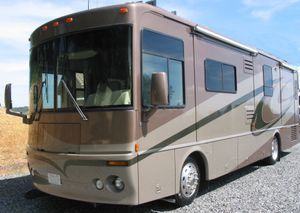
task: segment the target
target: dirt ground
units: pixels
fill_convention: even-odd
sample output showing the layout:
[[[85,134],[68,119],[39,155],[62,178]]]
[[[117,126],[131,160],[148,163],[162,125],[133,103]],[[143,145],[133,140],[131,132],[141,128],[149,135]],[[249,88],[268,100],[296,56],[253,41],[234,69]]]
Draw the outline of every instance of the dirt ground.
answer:
[[[22,123],[22,118],[17,117],[13,116],[7,115],[4,108],[0,108],[0,176],[4,176],[18,174],[23,174],[28,173],[27,168],[26,152],[26,148],[28,132],[28,126]]]

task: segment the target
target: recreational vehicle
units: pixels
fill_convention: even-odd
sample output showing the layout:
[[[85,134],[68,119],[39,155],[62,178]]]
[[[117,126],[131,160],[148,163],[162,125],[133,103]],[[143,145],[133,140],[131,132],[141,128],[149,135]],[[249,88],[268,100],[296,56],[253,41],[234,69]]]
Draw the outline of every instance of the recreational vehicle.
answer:
[[[203,182],[214,179],[263,159],[273,165],[279,160],[281,151],[288,149],[297,143],[299,138],[298,99],[298,75],[295,69],[282,60],[255,48],[242,44],[155,6],[139,2],[93,9],[72,14],[50,21],[34,31],[30,38],[30,107],[28,115],[21,115],[11,110],[11,84],[5,88],[7,113],[23,117],[23,122],[29,125],[28,145],[27,150],[28,165],[34,185],[37,189],[56,196],[95,203],[137,205],[158,199],[174,196],[178,205],[183,206],[192,202],[201,188]]]

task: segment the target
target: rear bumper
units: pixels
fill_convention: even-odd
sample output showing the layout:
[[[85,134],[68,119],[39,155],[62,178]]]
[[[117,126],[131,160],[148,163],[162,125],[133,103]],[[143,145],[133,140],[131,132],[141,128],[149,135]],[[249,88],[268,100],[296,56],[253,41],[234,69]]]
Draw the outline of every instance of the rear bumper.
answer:
[[[136,155],[132,154],[109,155],[83,154],[65,154],[41,152],[27,148],[29,168],[32,176],[34,186],[42,191],[57,196],[77,200],[96,203],[134,205],[138,205],[138,185],[137,164],[133,163],[129,166],[110,167],[106,165],[106,160],[121,160],[125,161],[133,159]],[[107,178],[112,175],[120,177],[125,182],[125,187],[123,191],[119,192],[114,192],[108,185]],[[61,184],[51,184],[48,179],[48,173],[59,176]],[[104,187],[102,190],[98,190],[95,185],[96,179],[100,179],[104,183]]]

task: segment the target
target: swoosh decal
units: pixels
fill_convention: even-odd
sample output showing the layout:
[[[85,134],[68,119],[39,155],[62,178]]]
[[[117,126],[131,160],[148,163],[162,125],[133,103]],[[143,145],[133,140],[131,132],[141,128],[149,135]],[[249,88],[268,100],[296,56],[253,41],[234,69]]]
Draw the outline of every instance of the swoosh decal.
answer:
[[[153,150],[157,150],[158,151],[171,144],[175,142],[179,139],[184,137],[196,130],[204,126],[214,120],[218,118],[236,108],[251,99],[254,95],[258,95],[262,93],[263,91],[263,87],[260,87],[255,90],[248,93],[240,98],[225,106],[219,110],[207,116],[194,124],[193,124],[172,136],[163,141],[147,150],[146,152],[141,155],[138,156],[129,161],[129,165],[132,165],[138,161],[140,161],[153,154]]]
[[[66,175],[64,170],[63,170],[53,161],[48,158],[38,155],[34,154],[36,155],[32,155],[32,159],[33,158],[37,160],[39,160],[47,163],[59,171],[65,176],[67,177],[67,175]]]

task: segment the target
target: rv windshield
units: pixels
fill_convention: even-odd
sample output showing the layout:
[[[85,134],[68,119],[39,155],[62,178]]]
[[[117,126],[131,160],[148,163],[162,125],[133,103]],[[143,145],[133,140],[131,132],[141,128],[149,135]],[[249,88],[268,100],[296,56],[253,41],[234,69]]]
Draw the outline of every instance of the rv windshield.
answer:
[[[104,107],[119,107],[132,105],[131,66],[131,27],[123,25],[121,26],[115,26],[92,31],[79,33],[67,36],[63,36],[47,42],[35,47],[31,50],[30,63],[30,89],[35,85],[43,85],[42,90],[42,105],[43,109],[69,109],[75,107],[71,99],[62,83],[62,79],[66,83],[72,94],[79,106],[83,108]]]

